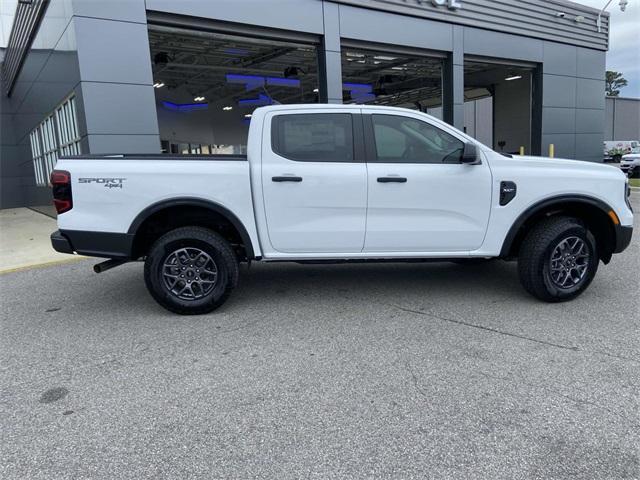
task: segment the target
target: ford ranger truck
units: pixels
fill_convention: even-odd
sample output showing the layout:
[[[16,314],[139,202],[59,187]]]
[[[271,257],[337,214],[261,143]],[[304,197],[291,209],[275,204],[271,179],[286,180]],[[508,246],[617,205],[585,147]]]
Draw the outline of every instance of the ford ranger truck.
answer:
[[[50,238],[57,252],[107,258],[93,268],[97,273],[129,261],[144,260],[144,278],[149,292],[160,305],[179,314],[209,313],[224,303],[239,282],[239,262],[325,262],[464,260],[499,258],[518,261],[518,274],[525,291],[546,302],[568,301],[582,293],[593,280],[601,260],[605,264],[631,243],[633,219],[626,176],[614,167],[586,162],[536,157],[510,157],[495,152],[446,123],[418,111],[375,105],[273,105],[254,110],[248,134],[247,155],[121,155],[61,157],[51,176],[59,229]]]

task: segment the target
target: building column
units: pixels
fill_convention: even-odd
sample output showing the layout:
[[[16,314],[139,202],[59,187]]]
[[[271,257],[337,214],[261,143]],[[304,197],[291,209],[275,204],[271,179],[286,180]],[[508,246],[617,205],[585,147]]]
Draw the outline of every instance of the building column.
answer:
[[[323,2],[324,37],[318,52],[319,70],[319,94],[320,102],[325,103],[335,103],[339,104],[343,102],[342,89],[341,52],[340,37],[339,6],[333,3]]]
[[[83,153],[101,154],[106,153],[161,153],[150,53],[145,4],[143,0],[130,0],[126,2],[117,2],[118,8],[107,2],[74,1],[73,6],[73,22],[77,42],[80,82],[76,90],[78,97],[77,108],[81,126]]]
[[[443,120],[461,130],[464,128],[464,52],[463,44],[464,40],[463,27],[459,26],[453,26],[453,51],[447,57],[444,62],[442,79],[443,85]]]

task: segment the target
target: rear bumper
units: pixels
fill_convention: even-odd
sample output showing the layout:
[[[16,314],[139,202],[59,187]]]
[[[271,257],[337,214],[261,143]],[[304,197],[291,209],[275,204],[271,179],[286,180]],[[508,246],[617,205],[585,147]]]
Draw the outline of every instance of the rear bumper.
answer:
[[[616,241],[615,248],[613,253],[620,253],[626,249],[629,245],[631,241],[633,230],[633,226],[626,226],[618,225],[616,228]]]
[[[52,246],[57,252],[69,254],[73,254],[74,252],[73,248],[68,238],[67,238],[58,230],[54,232],[50,235]]]
[[[57,252],[70,254],[77,253],[82,255],[107,258],[126,259],[130,259],[132,251],[133,241],[134,236],[130,234],[120,233],[67,230],[59,230],[51,233],[51,240],[52,246]]]

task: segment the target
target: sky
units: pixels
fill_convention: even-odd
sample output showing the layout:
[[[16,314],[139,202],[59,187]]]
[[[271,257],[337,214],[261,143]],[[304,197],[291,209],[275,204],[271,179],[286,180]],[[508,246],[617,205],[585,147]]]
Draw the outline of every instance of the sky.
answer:
[[[607,70],[613,70],[623,73],[629,84],[621,90],[620,96],[627,97],[640,98],[640,0],[629,0],[625,13],[621,12],[619,6],[619,0],[613,0],[607,11],[610,13],[610,42],[607,54]],[[603,8],[608,0],[574,0],[578,3],[599,9]]]

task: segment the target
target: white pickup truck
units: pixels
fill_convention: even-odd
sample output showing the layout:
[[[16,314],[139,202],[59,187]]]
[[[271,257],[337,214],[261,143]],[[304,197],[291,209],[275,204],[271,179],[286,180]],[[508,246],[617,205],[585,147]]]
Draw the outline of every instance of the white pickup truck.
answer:
[[[633,219],[626,176],[614,167],[584,162],[534,157],[513,157],[501,155],[445,123],[420,112],[392,107],[345,105],[294,105],[257,108],[250,122],[247,156],[90,155],[60,158],[51,177],[59,229],[51,235],[54,250],[111,259],[94,267],[99,272],[128,261],[143,259],[146,284],[152,296],[167,309],[182,314],[208,313],[223,304],[239,280],[239,262],[264,261],[327,262],[516,259],[522,287],[539,299],[552,302],[573,299],[589,286],[601,261],[608,264],[613,254],[623,251],[631,241]]]

